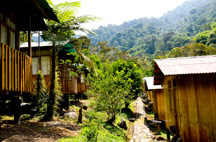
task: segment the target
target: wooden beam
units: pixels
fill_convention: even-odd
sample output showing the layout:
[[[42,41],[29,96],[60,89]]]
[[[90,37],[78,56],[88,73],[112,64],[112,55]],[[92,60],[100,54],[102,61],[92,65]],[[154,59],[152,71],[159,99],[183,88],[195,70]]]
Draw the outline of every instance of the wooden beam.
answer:
[[[47,19],[50,20],[49,16],[48,16],[44,10],[38,2],[37,0],[34,0],[35,3],[40,10]]]

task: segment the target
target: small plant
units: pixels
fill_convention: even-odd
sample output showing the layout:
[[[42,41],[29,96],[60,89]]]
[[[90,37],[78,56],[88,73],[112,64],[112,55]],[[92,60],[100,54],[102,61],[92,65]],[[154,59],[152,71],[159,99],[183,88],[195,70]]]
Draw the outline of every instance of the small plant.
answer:
[[[48,94],[46,90],[45,82],[44,77],[41,71],[39,71],[37,75],[37,79],[34,83],[34,87],[35,86],[33,93],[34,91],[33,95],[34,103],[37,109],[38,114],[39,113],[43,113],[46,112],[46,107],[48,96]]]
[[[99,123],[91,122],[90,123],[88,126],[88,129],[84,129],[84,134],[83,134],[87,139],[88,142],[97,142],[98,138],[99,130],[100,126],[99,128]]]

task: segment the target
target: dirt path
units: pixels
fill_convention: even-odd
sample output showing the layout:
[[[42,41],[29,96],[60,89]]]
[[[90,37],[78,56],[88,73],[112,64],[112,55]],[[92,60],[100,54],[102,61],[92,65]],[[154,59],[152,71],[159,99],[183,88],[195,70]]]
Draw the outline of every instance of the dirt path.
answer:
[[[138,98],[137,100],[137,104],[135,105],[137,105],[136,109],[137,107],[136,114],[137,112],[136,119],[134,126],[134,130],[133,137],[130,141],[131,142],[149,142],[153,141],[152,139],[152,135],[150,131],[149,132],[149,128],[144,125],[144,119],[146,115],[145,111],[144,110],[144,105],[141,99],[142,98]]]
[[[16,124],[6,123],[2,124],[1,128],[0,129],[0,141],[5,142],[54,142],[63,137],[69,137],[78,135],[80,128],[78,125],[68,123],[59,121],[52,121],[48,122],[24,122],[21,124]]]

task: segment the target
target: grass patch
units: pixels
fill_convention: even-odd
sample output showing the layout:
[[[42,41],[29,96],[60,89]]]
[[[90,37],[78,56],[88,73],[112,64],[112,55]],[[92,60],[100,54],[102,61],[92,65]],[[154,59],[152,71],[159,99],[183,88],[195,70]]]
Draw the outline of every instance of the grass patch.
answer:
[[[155,135],[163,137],[165,140],[167,137],[167,132],[165,130],[161,130],[160,132],[155,134]]]
[[[126,121],[128,128],[130,127],[130,123],[127,119],[133,117],[134,111],[133,113],[134,106],[134,102],[131,103],[127,109],[123,109],[116,115],[116,119],[114,124],[111,124],[107,123],[107,113],[105,112],[98,112],[91,109],[92,107],[89,102],[88,100],[84,100],[88,102],[88,110],[84,111],[83,112],[83,124],[79,124],[81,127],[81,131],[78,136],[62,138],[57,141],[62,142],[84,142],[88,141],[87,137],[95,137],[96,135],[97,141],[102,142],[114,142],[112,141],[119,142],[125,142],[126,140],[126,136],[127,130],[125,130],[119,127],[117,124],[123,119]]]
[[[149,116],[149,117],[154,118],[154,113],[155,112],[152,111],[148,112]]]
[[[114,142],[112,141],[119,142],[125,142],[125,136],[123,130],[121,129],[117,126],[108,124],[109,123],[96,123],[96,125],[99,125],[99,128],[97,132],[98,132],[97,139],[98,142]],[[70,137],[64,138],[59,139],[58,142],[84,142],[88,141],[87,137],[85,135],[92,130],[91,126],[85,124],[81,130],[81,132],[78,136],[74,137]],[[90,135],[92,135],[91,133]]]
[[[80,136],[72,137],[68,137],[59,139],[58,142],[83,142],[87,141],[86,137],[84,136],[78,135]]]

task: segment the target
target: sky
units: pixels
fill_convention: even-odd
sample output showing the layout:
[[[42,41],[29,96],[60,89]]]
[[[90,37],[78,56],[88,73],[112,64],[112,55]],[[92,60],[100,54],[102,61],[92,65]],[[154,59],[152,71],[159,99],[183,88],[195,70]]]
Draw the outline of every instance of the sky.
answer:
[[[119,25],[125,22],[145,17],[154,17],[158,18],[167,12],[172,10],[186,1],[187,0],[52,0],[54,4],[58,4],[64,2],[69,2],[80,1],[81,3],[81,7],[78,12],[77,16],[84,15],[91,15],[95,16],[100,17],[103,19],[98,21],[86,24],[84,26],[89,29],[95,29],[102,25],[102,26],[106,26],[110,24]]]

